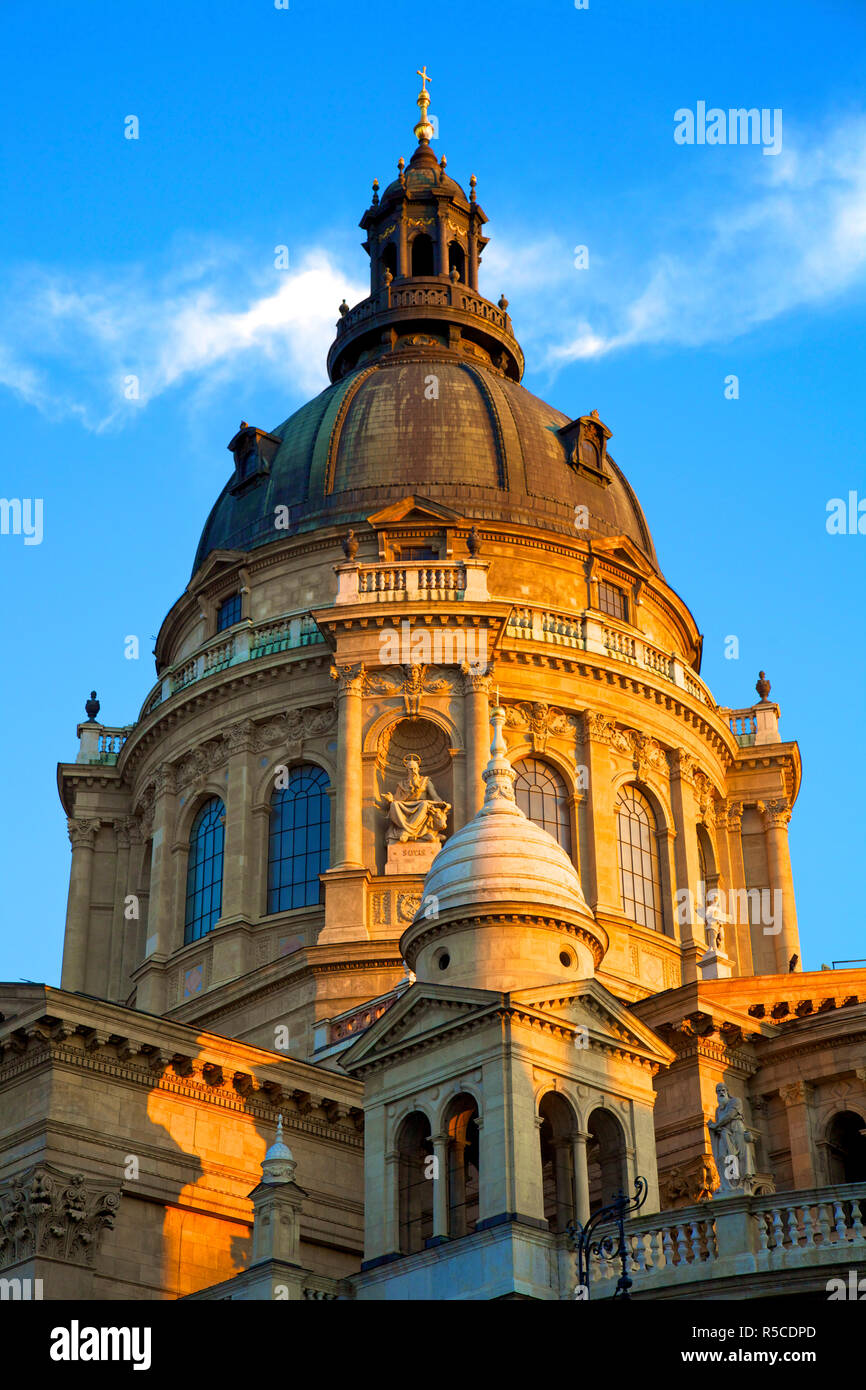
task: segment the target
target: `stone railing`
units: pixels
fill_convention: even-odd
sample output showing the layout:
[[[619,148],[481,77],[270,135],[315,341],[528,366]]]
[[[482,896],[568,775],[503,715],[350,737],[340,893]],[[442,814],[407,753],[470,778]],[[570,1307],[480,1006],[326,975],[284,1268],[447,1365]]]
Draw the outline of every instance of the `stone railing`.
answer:
[[[746,1291],[749,1282],[764,1283],[778,1271],[800,1271],[800,1278],[809,1280],[809,1271],[814,1269],[814,1288],[823,1288],[828,1279],[842,1276],[866,1257],[866,1183],[841,1184],[766,1197],[729,1197],[629,1221],[625,1228],[632,1296],[651,1295],[666,1289],[683,1291],[687,1285],[736,1279]],[[603,1255],[590,1261],[590,1299],[612,1297],[622,1264]],[[576,1256],[569,1253],[572,1296],[576,1282]]]
[[[771,702],[763,702],[748,708],[735,710],[726,708],[720,709],[720,713],[727,718],[731,730],[740,748],[781,742],[781,738],[778,729],[780,711],[778,705]]]
[[[445,278],[434,278],[420,281],[413,277],[411,281],[398,279],[374,293],[343,315],[337,325],[337,341],[379,314],[392,309],[422,307],[447,307],[482,319],[492,324],[502,332],[512,336],[512,326],[507,313],[462,283],[454,283]]]
[[[672,653],[665,653],[632,630],[609,620],[601,621],[591,610],[578,615],[547,609],[539,609],[524,605],[514,605],[507,622],[506,635],[511,638],[569,647],[606,656],[657,675],[686,691],[702,704],[715,709],[715,703],[709,690],[691,668],[680,658]]]
[[[89,721],[79,725],[77,731],[80,741],[80,747],[76,762],[112,766],[116,764],[122,748],[133,726],[111,728]]]
[[[306,611],[286,614],[256,625],[247,621],[208,640],[197,652],[166,670],[161,679],[149,694],[142,707],[141,718],[145,717],[172,696],[205,678],[236,665],[280,652],[322,643],[324,639],[310,613]]]
[[[457,561],[392,561],[365,563],[348,562],[334,566],[338,582],[336,605],[400,602],[488,601],[487,579],[488,563],[468,559]]]

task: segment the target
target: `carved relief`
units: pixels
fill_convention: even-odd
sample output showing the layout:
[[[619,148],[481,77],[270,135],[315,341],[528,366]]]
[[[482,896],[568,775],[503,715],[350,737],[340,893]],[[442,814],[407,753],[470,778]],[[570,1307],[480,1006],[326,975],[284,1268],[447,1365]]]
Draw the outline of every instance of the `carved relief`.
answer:
[[[546,702],[522,702],[506,706],[506,726],[529,730],[534,752],[543,752],[550,735],[565,735],[577,729],[578,725],[577,717],[555,707],[548,706]]]
[[[711,1155],[704,1154],[685,1163],[675,1165],[659,1176],[660,1201],[662,1210],[674,1209],[711,1199],[719,1183]]]
[[[95,819],[69,818],[67,822],[68,833],[73,851],[81,847],[94,848],[96,836],[101,826],[101,820]]]
[[[112,1229],[122,1193],[119,1188],[109,1189],[86,1181],[82,1174],[69,1176],[51,1164],[42,1164],[0,1184],[0,1268],[24,1259],[42,1256],[93,1266],[102,1230],[106,1227]]]

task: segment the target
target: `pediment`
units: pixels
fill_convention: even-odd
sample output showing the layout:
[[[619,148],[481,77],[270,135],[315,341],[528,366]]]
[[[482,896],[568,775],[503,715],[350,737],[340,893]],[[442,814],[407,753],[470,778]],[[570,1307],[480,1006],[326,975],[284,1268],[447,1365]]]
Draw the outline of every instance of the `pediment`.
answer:
[[[348,1072],[383,1057],[399,1053],[403,1048],[465,1026],[470,1019],[480,1018],[500,1005],[502,997],[498,992],[419,984],[415,984],[341,1056],[340,1063]]]
[[[627,535],[620,535],[593,539],[591,548],[593,553],[620,561],[637,570],[643,577],[648,578],[654,573],[653,568],[643,553]]]
[[[368,517],[368,522],[374,529],[383,529],[391,525],[402,524],[408,521],[434,521],[451,525],[460,523],[463,519],[462,514],[449,507],[422,497],[409,495]]]
[[[237,550],[218,549],[210,552],[193,577],[188,588],[189,593],[198,593],[208,582],[222,571],[236,566],[238,562],[244,558],[244,552]]]
[[[625,1048],[667,1064],[674,1059],[675,1054],[661,1038],[597,980],[589,979],[566,985],[535,986],[511,993],[512,1004],[530,1009],[545,1018],[557,1021],[572,1027],[582,1026],[587,1028],[591,1037],[616,1049]]]

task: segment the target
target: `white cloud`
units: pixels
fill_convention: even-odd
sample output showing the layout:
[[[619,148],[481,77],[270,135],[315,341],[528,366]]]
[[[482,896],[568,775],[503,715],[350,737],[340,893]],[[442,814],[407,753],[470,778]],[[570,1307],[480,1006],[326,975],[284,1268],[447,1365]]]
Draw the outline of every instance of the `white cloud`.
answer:
[[[789,312],[828,302],[866,279],[866,119],[846,121],[819,143],[788,146],[777,159],[752,161],[749,188],[734,184],[723,196],[697,187],[686,203],[640,228],[641,243],[652,247],[643,263],[609,249],[605,256],[590,247],[590,270],[573,269],[572,247],[544,235],[528,248],[524,242],[498,245],[495,257],[486,252],[485,269],[493,262],[499,281],[519,285],[525,293],[511,304],[516,330],[524,343],[532,343],[549,367],[647,345],[693,346],[728,341]],[[752,149],[733,151],[740,179]],[[708,196],[715,198],[712,212],[705,206]],[[573,325],[563,337],[562,324]]]
[[[866,118],[842,122],[821,141],[793,140],[787,123],[785,148],[775,160],[753,159],[752,148],[727,150],[728,165],[711,162],[717,150],[705,149],[697,181],[676,205],[659,196],[635,231],[618,225],[611,211],[609,244],[590,248],[590,270],[576,269],[571,242],[553,231],[493,239],[484,254],[483,291],[496,300],[502,291],[509,297],[516,330],[531,360],[555,370],[567,363],[648,345],[695,346],[732,339],[793,310],[829,302],[864,279],[866,268]],[[140,407],[182,384],[200,397],[245,379],[270,380],[297,397],[310,396],[326,384],[325,361],[342,297],[355,304],[368,288],[324,250],[313,249],[290,271],[252,270],[249,249],[211,241],[206,245],[179,242],[166,253],[168,269],[134,265],[73,275],[36,267],[19,268],[0,283],[0,383],[51,418],[74,417],[92,431],[120,428]],[[133,373],[140,381],[140,399],[126,401],[123,380]]]
[[[2,291],[4,344],[0,344],[0,383],[53,419],[76,415],[87,428],[99,432],[122,425],[134,411],[181,382],[225,381],[247,371],[290,385],[295,393],[308,397],[326,385],[325,359],[343,296],[356,303],[367,290],[339,269],[324,251],[310,251],[296,268],[255,278],[244,274],[241,255],[226,246],[220,253],[202,252],[192,268],[188,254],[181,255],[172,269],[153,280],[139,267],[77,277],[36,269],[20,270]],[[131,374],[140,379],[139,398],[127,400],[123,384]]]

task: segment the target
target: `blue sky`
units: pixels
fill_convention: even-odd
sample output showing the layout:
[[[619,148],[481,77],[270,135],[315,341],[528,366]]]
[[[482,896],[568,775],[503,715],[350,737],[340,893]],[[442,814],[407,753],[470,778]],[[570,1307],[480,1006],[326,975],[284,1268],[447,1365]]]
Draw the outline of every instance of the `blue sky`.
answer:
[[[865,491],[862,346],[866,271],[866,7],[859,1],[739,0],[723,5],[567,0],[379,6],[299,0],[278,11],[271,0],[141,0],[133,6],[4,0],[0,22],[8,63],[0,96],[3,207],[0,222],[0,425],[6,446],[0,493],[45,499],[42,544],[0,535],[5,617],[2,704],[6,785],[0,808],[0,978],[58,981],[70,854],[54,773],[57,759],[73,759],[86,693],[97,687],[106,724],[131,722],[154,679],[150,638],[187,582],[198,535],[231,462],[225,448],[242,417],[271,429],[325,384],[324,359],[340,300],[363,296],[367,263],[357,225],[375,176],[385,183],[412,149],[418,67],[426,63],[448,171],[465,185],[474,171],[491,233],[480,284],[491,299],[504,292],[528,361],[525,385],[574,417],[596,407],[614,434],[609,448],[642,499],[666,577],[684,595],[705,635],[703,674],[721,704],[750,705],[759,666],[770,674],[785,736],[799,739],[806,776],[790,830],[805,966],[866,955],[858,871],[864,844],[864,535],[827,535],[827,501]],[[782,153],[765,156],[760,145],[677,145],[673,113],[698,104],[782,110]],[[141,637],[141,661],[123,659],[127,634]],[[274,269],[274,246],[289,246],[289,270]],[[726,636],[739,637],[739,660],[724,659]],[[139,140],[124,139],[126,116],[138,116]],[[139,400],[123,395],[128,374],[140,378]],[[739,399],[725,399],[725,377],[739,377]],[[575,246],[588,247],[589,268],[575,268]]]

